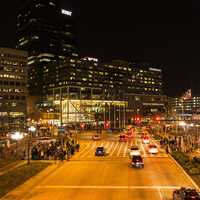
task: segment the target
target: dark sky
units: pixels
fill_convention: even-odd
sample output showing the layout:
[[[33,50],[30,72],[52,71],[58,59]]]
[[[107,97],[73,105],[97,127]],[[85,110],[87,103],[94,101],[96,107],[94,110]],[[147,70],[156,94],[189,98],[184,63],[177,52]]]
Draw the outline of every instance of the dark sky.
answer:
[[[71,4],[78,23],[77,30],[77,39],[81,55],[85,55],[98,57],[104,60],[118,59],[122,59],[130,61],[147,62],[154,64],[159,67],[162,66],[164,71],[165,87],[166,94],[173,96],[182,94],[187,89],[191,87],[199,88],[194,91],[200,94],[200,14],[200,5],[199,0],[184,1],[176,0],[149,1],[147,0],[128,0],[124,1],[116,0],[72,0]],[[16,13],[20,0],[6,0],[1,3],[0,12],[1,29],[0,34],[0,46],[13,46],[15,37],[15,23]],[[68,0],[64,0],[66,5],[68,4]]]

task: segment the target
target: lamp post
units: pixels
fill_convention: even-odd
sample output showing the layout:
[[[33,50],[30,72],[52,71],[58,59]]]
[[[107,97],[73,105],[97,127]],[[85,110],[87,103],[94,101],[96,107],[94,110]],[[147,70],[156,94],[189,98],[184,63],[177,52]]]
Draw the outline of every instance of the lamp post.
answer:
[[[33,134],[36,130],[37,129],[33,126],[32,126],[28,128],[29,133],[28,136],[28,150],[27,154],[28,152],[27,164],[30,164],[30,143],[32,136],[32,132]]]
[[[16,156],[17,154],[17,148],[18,150],[17,142],[22,139],[23,139],[23,135],[19,132],[17,132],[19,131],[15,132],[11,135],[11,139],[15,140],[16,142]]]

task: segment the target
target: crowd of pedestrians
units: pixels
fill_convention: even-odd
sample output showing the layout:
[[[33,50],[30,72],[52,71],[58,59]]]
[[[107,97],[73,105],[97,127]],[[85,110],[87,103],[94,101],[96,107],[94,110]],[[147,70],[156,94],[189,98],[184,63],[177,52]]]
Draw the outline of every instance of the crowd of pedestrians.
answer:
[[[74,144],[73,140],[71,143],[69,142],[62,144],[61,143],[61,142],[40,143],[34,144],[31,150],[31,156],[32,160],[61,160],[61,161],[65,160],[69,160],[70,156],[74,154],[76,152],[74,151],[79,151],[79,144]]]
[[[198,136],[192,135],[184,135],[180,136],[168,135],[167,136],[163,136],[161,140],[160,141],[161,146],[165,146],[167,152],[176,151],[180,151],[185,153],[189,153],[196,150],[200,147],[200,138]]]

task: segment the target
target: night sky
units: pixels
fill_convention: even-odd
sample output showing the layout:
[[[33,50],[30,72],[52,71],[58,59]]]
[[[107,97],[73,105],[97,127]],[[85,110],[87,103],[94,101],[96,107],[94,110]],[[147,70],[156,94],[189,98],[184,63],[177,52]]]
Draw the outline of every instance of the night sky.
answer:
[[[178,0],[147,1],[143,0],[120,1],[114,0],[74,0],[70,3],[66,0],[65,3],[65,9],[69,4],[73,9],[73,13],[77,21],[77,42],[81,56],[92,56],[100,58],[107,61],[114,59],[121,59],[129,61],[147,62],[163,69],[164,70],[165,90],[165,94],[172,96],[180,95],[187,89],[191,87],[195,87],[193,94],[198,93],[200,97],[200,5],[199,0],[193,0],[185,2]],[[1,2],[0,11],[0,22],[1,26],[0,37],[0,46],[14,47],[15,37],[16,14],[20,0],[5,0]]]

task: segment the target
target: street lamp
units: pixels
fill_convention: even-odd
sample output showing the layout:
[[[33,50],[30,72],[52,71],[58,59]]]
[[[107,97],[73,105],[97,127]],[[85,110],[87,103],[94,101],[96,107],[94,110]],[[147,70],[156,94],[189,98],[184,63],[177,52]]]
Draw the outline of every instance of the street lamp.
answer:
[[[30,143],[32,135],[32,132],[33,134],[36,130],[37,129],[33,126],[32,126],[28,128],[29,133],[28,136],[28,157],[27,164],[30,164]]]
[[[11,140],[12,139],[16,141],[16,154],[17,156],[17,151],[18,147],[17,146],[17,142],[22,139],[23,139],[23,134],[21,134],[21,133],[17,131],[18,132],[14,132],[11,136]]]

